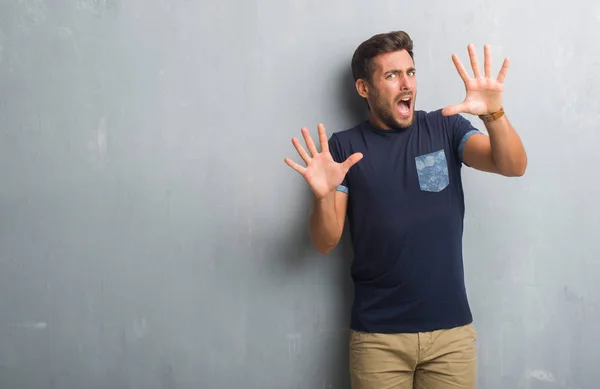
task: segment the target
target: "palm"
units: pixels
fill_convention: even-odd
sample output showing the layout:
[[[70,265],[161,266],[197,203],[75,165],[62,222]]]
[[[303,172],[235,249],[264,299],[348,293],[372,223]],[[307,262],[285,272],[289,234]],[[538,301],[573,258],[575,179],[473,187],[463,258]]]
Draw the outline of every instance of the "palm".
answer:
[[[469,55],[474,77],[469,77],[464,67],[456,55],[451,56],[459,74],[464,82],[466,91],[466,97],[462,103],[444,108],[442,112],[445,115],[452,115],[460,113],[467,113],[475,115],[483,115],[495,112],[502,107],[503,84],[509,64],[508,58],[505,59],[501,69],[496,79],[491,77],[491,51],[487,44],[484,48],[484,76],[481,75],[477,59],[473,45],[468,46]]]
[[[322,152],[313,157],[312,159],[307,165],[306,170],[303,175],[308,184],[318,197],[321,197],[337,188],[337,187],[342,181],[346,173],[340,164],[335,162],[329,152]]]
[[[310,156],[295,137],[291,141],[306,164],[306,168],[300,165],[288,158],[284,159],[287,164],[303,176],[317,198],[322,198],[336,189],[340,185],[349,169],[353,165],[362,158],[362,154],[356,153],[350,156],[346,161],[339,163],[334,161],[329,149],[324,127],[321,123],[318,127],[320,143],[322,151],[319,153],[307,129],[303,128],[302,133],[306,143]]]

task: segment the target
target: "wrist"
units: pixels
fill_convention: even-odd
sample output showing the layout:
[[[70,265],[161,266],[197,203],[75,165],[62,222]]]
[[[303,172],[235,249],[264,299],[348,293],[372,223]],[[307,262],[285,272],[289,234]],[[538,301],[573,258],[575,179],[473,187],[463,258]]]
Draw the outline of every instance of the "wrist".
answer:
[[[486,114],[480,115],[479,116],[480,119],[487,123],[496,121],[503,117],[505,114],[503,107],[501,106],[500,108],[492,111]]]
[[[334,197],[335,190],[333,190],[324,195],[320,196],[315,194],[315,201],[320,204],[326,204],[330,202]]]
[[[489,134],[493,133],[497,134],[501,133],[510,127],[508,125],[507,127],[508,121],[506,114],[505,114],[496,120],[492,121],[483,121],[483,123]]]

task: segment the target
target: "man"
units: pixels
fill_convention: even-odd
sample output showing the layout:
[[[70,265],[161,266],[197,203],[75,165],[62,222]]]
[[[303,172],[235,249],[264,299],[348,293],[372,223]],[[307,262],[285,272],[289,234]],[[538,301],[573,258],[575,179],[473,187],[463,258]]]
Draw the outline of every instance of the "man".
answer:
[[[507,176],[522,176],[526,170],[527,157],[521,140],[509,122],[502,108],[503,83],[510,62],[506,58],[496,79],[492,77],[490,48],[485,46],[483,75],[480,71],[474,47],[467,46],[474,77],[469,76],[457,56],[451,56],[466,88],[466,99],[460,104],[431,112],[416,111],[416,75],[411,37],[402,30],[373,36],[358,47],[352,59],[352,69],[357,91],[368,103],[369,119],[350,129],[333,134],[328,142],[323,125],[318,126],[321,153],[304,127],[302,131],[308,153],[295,137],[292,142],[307,167],[301,166],[286,157],[285,162],[304,177],[314,194],[314,202],[309,224],[311,240],[320,253],[328,253],[338,244],[347,215],[355,255],[351,272],[356,289],[351,315],[350,368],[352,389],[401,389],[408,388],[431,389],[476,388],[476,333],[465,289],[462,252],[464,201],[461,173],[462,163],[479,170]],[[489,135],[477,130],[460,113],[480,116]]]

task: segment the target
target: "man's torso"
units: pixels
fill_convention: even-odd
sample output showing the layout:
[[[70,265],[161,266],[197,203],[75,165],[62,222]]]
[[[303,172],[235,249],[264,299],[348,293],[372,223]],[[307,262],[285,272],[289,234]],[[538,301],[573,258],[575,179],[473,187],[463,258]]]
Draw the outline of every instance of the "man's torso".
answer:
[[[348,193],[348,218],[355,256],[352,266],[352,275],[355,285],[355,298],[352,311],[351,329],[368,332],[418,332],[453,327],[470,323],[472,319],[465,290],[462,257],[462,244],[464,201],[461,177],[461,150],[467,138],[476,130],[463,117],[443,117],[439,111],[428,113],[416,111],[413,127],[401,130],[379,130],[366,121],[351,129],[334,134],[329,141],[332,154],[339,163],[355,152],[363,152],[364,158],[352,168],[339,189]]]

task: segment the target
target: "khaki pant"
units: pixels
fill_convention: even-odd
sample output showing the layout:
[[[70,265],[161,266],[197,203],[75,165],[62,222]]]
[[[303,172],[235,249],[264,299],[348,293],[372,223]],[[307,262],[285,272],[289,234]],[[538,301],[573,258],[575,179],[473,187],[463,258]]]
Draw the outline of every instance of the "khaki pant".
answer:
[[[457,328],[420,333],[394,334],[369,333],[350,331],[350,372],[352,389],[473,389],[476,385],[476,343],[477,334],[472,323]]]

